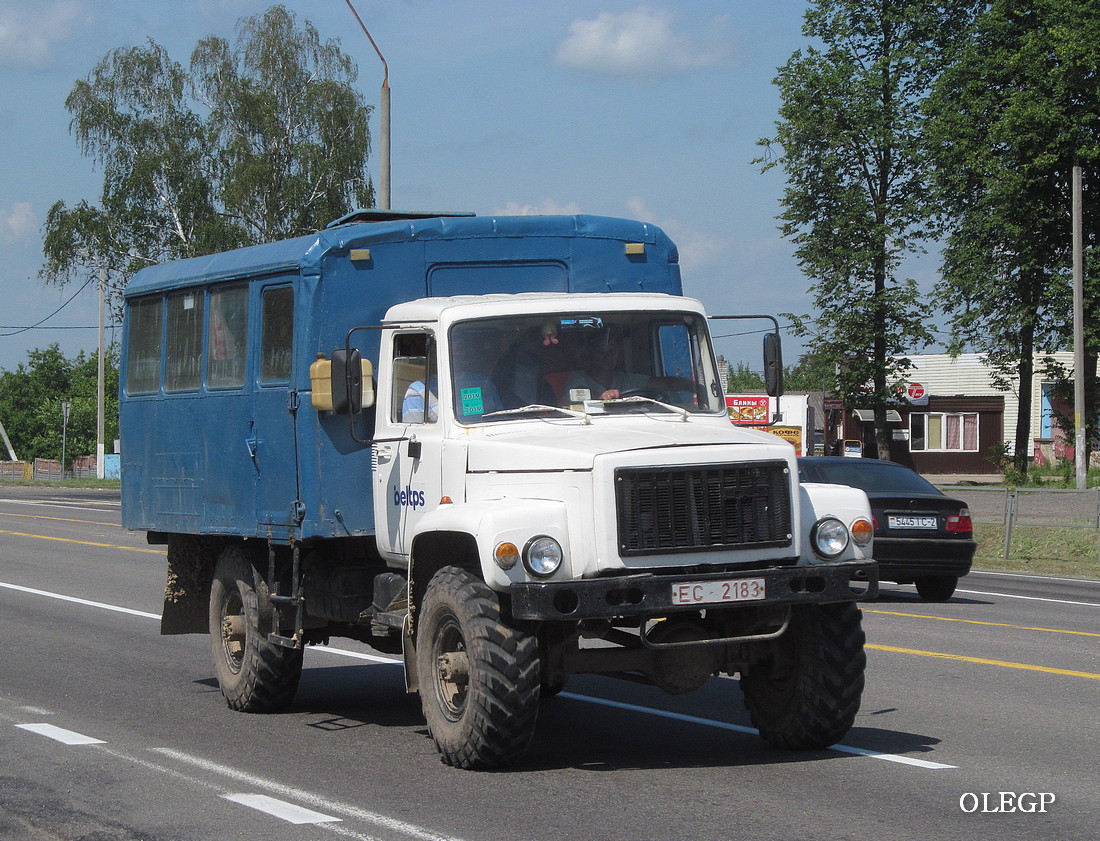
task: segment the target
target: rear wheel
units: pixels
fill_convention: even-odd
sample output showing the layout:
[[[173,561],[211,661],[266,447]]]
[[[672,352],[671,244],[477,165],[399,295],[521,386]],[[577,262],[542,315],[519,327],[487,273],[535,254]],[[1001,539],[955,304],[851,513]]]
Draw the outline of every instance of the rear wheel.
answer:
[[[866,660],[860,610],[850,603],[793,607],[789,628],[780,638],[767,644],[770,650],[764,659],[745,669],[740,681],[746,704],[753,722],[765,740],[779,747],[803,750],[822,749],[840,741],[852,726],[860,705]]]
[[[924,600],[940,602],[949,600],[955,591],[958,581],[958,576],[926,576],[916,578],[914,582],[918,593]]]
[[[496,594],[469,571],[447,566],[433,575],[424,598],[417,639],[417,670],[423,710],[433,738],[444,763],[467,769],[490,768],[512,761],[525,751],[535,727],[540,690],[540,674],[536,638],[505,620]]]
[[[268,587],[262,576],[239,547],[231,546],[223,551],[217,563],[211,589],[209,625],[213,663],[221,691],[231,709],[249,712],[274,712],[287,707],[294,698],[301,675],[303,650],[282,647],[268,641],[267,634],[271,627],[271,610]]]

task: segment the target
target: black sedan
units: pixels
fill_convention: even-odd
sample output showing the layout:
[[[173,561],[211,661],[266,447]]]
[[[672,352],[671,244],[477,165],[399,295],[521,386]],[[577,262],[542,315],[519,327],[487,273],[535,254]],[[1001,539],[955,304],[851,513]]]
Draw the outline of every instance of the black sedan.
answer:
[[[959,578],[969,572],[976,547],[970,513],[964,502],[947,496],[914,471],[900,464],[864,458],[834,457],[806,457],[798,459],[800,481],[841,484],[865,490],[873,513],[874,533],[873,555],[879,564],[881,579],[902,584],[914,583],[921,598],[931,601],[946,601],[954,592]]]

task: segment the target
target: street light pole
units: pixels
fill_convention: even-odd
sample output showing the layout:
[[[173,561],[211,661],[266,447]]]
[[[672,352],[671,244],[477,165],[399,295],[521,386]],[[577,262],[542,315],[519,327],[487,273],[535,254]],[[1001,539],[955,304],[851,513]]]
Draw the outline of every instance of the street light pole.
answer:
[[[350,0],[346,0],[347,4],[373,47],[382,63],[384,70],[384,77],[381,88],[380,97],[380,127],[381,131],[379,169],[379,187],[378,206],[382,209],[390,210],[390,90],[388,79],[388,65],[380,50]]]

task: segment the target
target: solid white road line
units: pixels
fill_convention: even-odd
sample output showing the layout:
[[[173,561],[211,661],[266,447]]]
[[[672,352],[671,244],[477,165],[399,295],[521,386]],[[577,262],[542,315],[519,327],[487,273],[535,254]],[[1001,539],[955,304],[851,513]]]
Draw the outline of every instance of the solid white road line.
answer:
[[[44,736],[67,745],[106,744],[103,740],[98,739],[68,730],[63,729],[47,723],[16,724],[15,727]]]
[[[347,804],[322,798],[315,794],[232,768],[221,763],[215,762],[174,749],[164,748],[150,748],[153,753],[200,769],[209,774],[229,778],[239,785],[266,790],[272,794],[299,800],[317,808],[335,812],[345,817],[362,821],[422,841],[461,841],[453,836],[441,835],[421,826]]]
[[[52,510],[61,509],[102,512],[105,506],[109,509],[120,508],[121,502],[106,500],[100,502],[78,505],[58,500],[40,500],[8,499],[0,498],[0,503],[18,505],[46,507]]]
[[[759,731],[754,728],[626,703],[565,692],[561,692],[559,697],[572,699],[691,723],[753,735],[759,735]],[[939,763],[838,744],[826,749],[862,756],[933,770],[954,769],[956,766]]]
[[[1083,602],[1059,599],[1011,594],[970,590],[968,589],[958,589],[954,592],[988,596],[1053,603],[1074,606],[1100,607],[1100,603],[1090,602]]]
[[[33,594],[68,602],[75,603],[121,613],[159,620],[161,618],[159,614],[136,610],[119,606],[78,598],[36,589],[8,583],[0,582],[0,588]]]

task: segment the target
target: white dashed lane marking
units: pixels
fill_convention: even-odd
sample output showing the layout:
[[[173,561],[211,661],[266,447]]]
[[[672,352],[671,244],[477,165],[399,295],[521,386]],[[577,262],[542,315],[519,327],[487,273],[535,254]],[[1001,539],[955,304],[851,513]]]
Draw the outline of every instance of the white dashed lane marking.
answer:
[[[67,745],[105,744],[104,741],[45,723],[28,723],[14,725],[18,728],[44,736]]]
[[[241,804],[294,824],[313,824],[329,822],[338,822],[342,819],[308,809],[262,794],[231,794],[224,795],[224,799]]]

